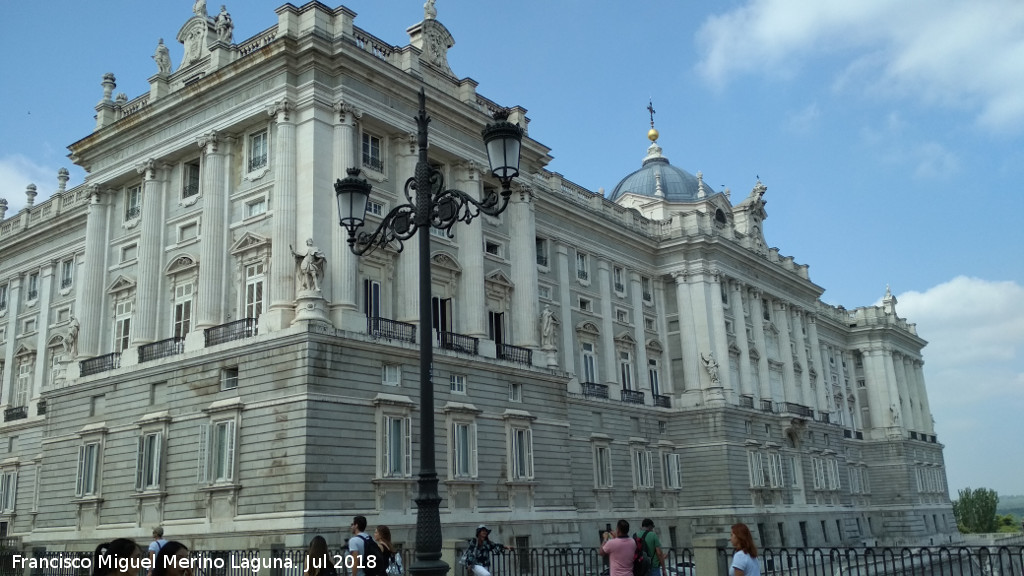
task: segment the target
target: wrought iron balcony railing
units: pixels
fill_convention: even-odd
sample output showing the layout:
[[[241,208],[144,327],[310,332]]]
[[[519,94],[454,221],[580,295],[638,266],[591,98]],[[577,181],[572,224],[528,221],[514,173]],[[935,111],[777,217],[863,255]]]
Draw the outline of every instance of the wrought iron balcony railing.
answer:
[[[19,406],[15,407],[11,407],[6,409],[4,413],[4,421],[7,422],[27,418],[28,414],[28,410],[27,406]]]
[[[814,412],[811,408],[791,402],[784,402],[781,407],[781,411],[806,417],[813,418],[814,416]]]
[[[585,270],[577,270],[577,275],[579,279],[583,280],[587,280],[589,276],[588,272]]]
[[[175,337],[148,344],[140,347],[138,351],[140,363],[146,362],[179,354],[184,353],[184,338]]]
[[[760,410],[764,412],[772,413],[774,412],[772,400],[768,399],[762,399],[760,402]]]
[[[199,186],[194,184],[190,184],[192,185],[187,185],[183,186],[182,193],[182,197],[185,198],[191,197],[197,195],[199,192]]]
[[[608,386],[603,384],[588,382],[582,382],[581,385],[582,391],[585,397],[602,398],[606,399],[609,397],[608,392]]]
[[[266,167],[268,162],[268,156],[265,154],[253,157],[249,160],[249,168],[248,166],[250,172]]]
[[[438,331],[439,345],[442,349],[457,351],[473,355],[478,355],[478,346],[479,342],[478,338],[452,332]]]
[[[625,403],[640,404],[644,404],[644,394],[642,391],[622,389],[621,392],[621,401]]]
[[[537,264],[543,266],[548,266],[548,259],[547,255],[537,254],[536,261],[537,259]]]
[[[653,395],[654,405],[658,407],[671,408],[671,398],[666,395]]]
[[[37,403],[37,415],[41,416],[46,414],[47,410],[47,403],[46,399],[40,399]]]
[[[381,317],[367,317],[367,333],[372,337],[377,339],[382,338],[388,340],[397,340],[412,343],[416,343],[416,327],[415,325]]]
[[[749,396],[739,396],[739,406],[741,407],[753,409],[754,406],[753,397]]]
[[[257,335],[258,331],[258,324],[256,318],[245,318],[235,321],[205,329],[204,334],[205,346],[211,346],[231,341],[243,339]]]
[[[532,365],[532,350],[525,348],[502,343],[498,346],[497,353],[499,359],[507,360],[528,365]]]
[[[87,359],[80,362],[80,375],[84,377],[90,375],[112,370],[120,367],[120,352],[114,352],[108,354]]]

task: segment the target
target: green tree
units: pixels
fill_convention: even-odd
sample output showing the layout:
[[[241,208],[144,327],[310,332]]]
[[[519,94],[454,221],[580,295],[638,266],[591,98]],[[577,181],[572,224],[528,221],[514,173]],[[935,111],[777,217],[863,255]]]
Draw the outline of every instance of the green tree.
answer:
[[[973,490],[969,487],[958,491],[958,499],[953,502],[953,511],[959,530],[964,533],[989,533],[996,532],[998,528],[997,515],[996,511],[999,500],[998,494],[993,490],[985,488]]]

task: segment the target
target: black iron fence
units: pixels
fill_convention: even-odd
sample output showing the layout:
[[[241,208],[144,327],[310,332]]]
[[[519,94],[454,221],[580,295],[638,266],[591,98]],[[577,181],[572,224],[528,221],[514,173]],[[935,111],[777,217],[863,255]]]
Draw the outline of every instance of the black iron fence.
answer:
[[[207,347],[231,341],[247,338],[257,335],[258,331],[258,326],[257,319],[253,318],[245,318],[240,320],[235,321],[209,328],[204,330],[205,345]]]
[[[490,559],[490,571],[493,576],[608,576],[608,568],[606,558],[600,555],[597,548],[553,548],[517,548],[505,552],[493,554]],[[695,576],[694,570],[693,551],[689,549],[665,549],[666,561],[662,576]],[[473,576],[472,570],[461,561],[467,545],[463,542],[455,550],[456,564],[453,568],[453,576]]]
[[[139,347],[138,352],[140,363],[184,353],[184,339],[176,337],[155,342],[145,345]]]
[[[497,354],[500,359],[516,362],[528,365],[532,365],[532,350],[525,348],[502,343],[498,347]]]
[[[80,361],[80,376],[86,376],[115,369],[120,367],[120,352],[114,352]]]
[[[885,547],[863,548],[768,548],[760,551],[758,558],[763,576],[1021,576],[1024,562],[1024,547],[1016,546],[966,547]],[[719,560],[727,566],[733,554],[732,549],[718,549]]]
[[[583,394],[587,397],[603,398],[608,399],[608,386],[604,384],[589,382],[582,382],[581,387]]]
[[[477,355],[479,341],[477,338],[453,332],[442,331],[438,333],[439,337],[439,346],[443,349],[451,350],[473,355]]]
[[[416,339],[416,326],[412,324],[381,317],[367,317],[367,332],[374,338],[381,338],[389,340],[395,340],[415,343]]]

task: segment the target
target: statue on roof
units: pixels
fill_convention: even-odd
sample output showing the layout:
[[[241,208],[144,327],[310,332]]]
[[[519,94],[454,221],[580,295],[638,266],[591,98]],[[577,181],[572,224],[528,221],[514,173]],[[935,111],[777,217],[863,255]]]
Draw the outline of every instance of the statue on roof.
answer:
[[[424,20],[431,20],[436,19],[437,13],[435,4],[436,0],[427,0],[424,6]]]
[[[233,23],[230,15],[226,10],[226,5],[221,5],[219,14],[215,17],[215,31],[219,40],[227,43],[231,43],[233,38]]]
[[[154,54],[152,57],[155,60],[158,67],[158,75],[165,76],[171,73],[171,62],[169,54],[169,51],[162,38],[160,38]]]
[[[193,11],[196,16],[200,16],[205,18],[209,16],[208,15],[206,5],[206,0],[195,0],[193,7]]]

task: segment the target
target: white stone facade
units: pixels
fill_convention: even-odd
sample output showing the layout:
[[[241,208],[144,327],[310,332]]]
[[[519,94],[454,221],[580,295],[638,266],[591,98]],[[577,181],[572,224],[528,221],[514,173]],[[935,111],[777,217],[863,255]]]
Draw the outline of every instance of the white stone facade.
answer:
[[[417,244],[356,258],[337,222],[333,182],[354,166],[374,185],[369,226],[404,200],[404,183],[413,174],[416,92],[424,84],[432,118],[430,155],[449,185],[479,197],[494,187],[479,134],[497,104],[477,94],[473,80],[456,78],[447,65],[448,31],[433,17],[410,29],[410,45],[393,47],[355,26],[352,11],[314,3],[277,9],[277,26],[237,44],[208,17],[196,14],[178,32],[188,58],[173,72],[162,64],[149,93],[133,100],[111,98],[117,79],[107,75],[94,133],[71,145],[72,159],[90,172],[84,185],[65,190],[66,172],[51,199],[0,218],[0,446],[0,474],[11,474],[16,490],[0,494],[0,523],[31,545],[92,549],[89,543],[120,534],[144,539],[154,524],[199,548],[301,547],[317,531],[337,545],[352,513],[391,525],[397,541],[412,545],[418,445],[417,347],[408,340],[419,314]],[[437,449],[446,536],[460,537],[483,521],[522,546],[585,544],[609,519],[653,517],[671,546],[739,520],[756,527],[762,544],[791,546],[957,537],[922,372],[924,342],[897,312],[890,293],[881,306],[847,310],[823,304],[805,266],[765,246],[763,184],[734,207],[726,194],[711,193],[689,202],[626,193],[613,202],[545,169],[549,150],[527,135],[513,197],[501,218],[481,218],[432,239],[432,290],[438,334],[435,364]],[[509,118],[527,128],[526,110],[515,108]],[[552,329],[542,334],[541,318],[548,313]]]

